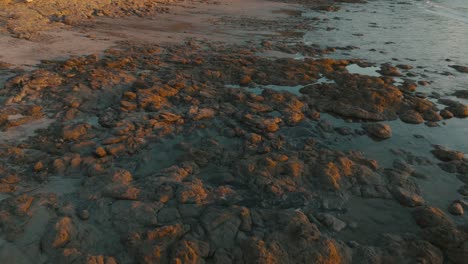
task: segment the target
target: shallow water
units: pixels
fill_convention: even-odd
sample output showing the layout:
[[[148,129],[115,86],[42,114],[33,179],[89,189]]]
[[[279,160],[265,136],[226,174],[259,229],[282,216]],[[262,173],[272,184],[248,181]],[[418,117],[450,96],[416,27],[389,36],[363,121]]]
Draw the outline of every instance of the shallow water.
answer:
[[[377,0],[370,1],[366,4],[343,4],[342,9],[337,12],[321,12],[313,11],[305,14],[305,16],[321,18],[316,23],[317,30],[306,34],[305,41],[310,44],[317,44],[323,47],[331,46],[333,47],[354,46],[359,49],[347,50],[337,50],[334,54],[326,55],[336,58],[356,58],[363,59],[376,63],[408,64],[415,67],[411,71],[421,75],[414,80],[428,80],[433,83],[426,87],[420,87],[418,91],[423,92],[430,92],[434,91],[444,94],[451,94],[454,90],[467,89],[468,79],[468,74],[460,73],[447,66],[456,64],[468,66],[468,55],[466,47],[468,47],[468,1],[460,0],[442,0],[401,2]]]

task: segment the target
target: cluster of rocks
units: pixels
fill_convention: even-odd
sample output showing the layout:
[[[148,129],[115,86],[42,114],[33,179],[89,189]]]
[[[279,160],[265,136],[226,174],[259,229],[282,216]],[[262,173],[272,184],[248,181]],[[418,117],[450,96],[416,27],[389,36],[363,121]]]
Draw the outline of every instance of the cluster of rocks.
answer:
[[[442,263],[446,257],[455,263],[462,263],[462,257],[467,254],[464,233],[451,223],[443,226],[457,239],[449,243],[435,242],[440,234],[432,223],[420,224],[427,236],[397,234],[384,236],[381,243],[373,246],[345,243],[333,235],[347,228],[348,224],[335,216],[334,211],[323,205],[326,200],[349,196],[378,199],[395,200],[408,207],[419,207],[425,203],[419,188],[411,176],[415,172],[401,165],[385,170],[359,153],[334,150],[322,143],[321,130],[332,131],[320,118],[319,111],[327,111],[348,118],[377,121],[388,120],[413,112],[429,120],[436,114],[433,103],[402,91],[389,79],[349,74],[345,69],[349,61],[265,59],[244,48],[219,46],[207,48],[208,44],[191,42],[181,46],[147,46],[107,51],[103,59],[96,56],[76,57],[63,62],[49,62],[40,69],[11,78],[0,93],[7,98],[2,108],[7,118],[2,124],[6,129],[13,124],[8,116],[19,114],[32,118],[45,115],[56,118],[56,122],[22,144],[1,146],[1,164],[0,192],[16,194],[0,202],[0,234],[13,243],[27,231],[26,225],[34,216],[34,208],[45,206],[49,212],[46,225],[40,233],[41,254],[53,263],[347,263],[353,261],[364,263],[419,261]],[[15,195],[31,186],[47,183],[56,175],[80,181],[76,191],[63,195],[47,192]],[[257,84],[306,85],[318,79],[322,74],[337,84],[310,85],[302,89],[303,96],[265,88],[261,94],[250,93],[248,88],[226,88],[227,83],[253,87]],[[363,128],[370,136],[382,139],[390,138],[392,132],[388,124],[363,124]],[[308,135],[284,136],[283,131],[299,129],[306,121],[316,125]],[[459,155],[438,150],[434,154],[445,162],[460,162]],[[432,218],[423,212],[417,219],[418,223]]]

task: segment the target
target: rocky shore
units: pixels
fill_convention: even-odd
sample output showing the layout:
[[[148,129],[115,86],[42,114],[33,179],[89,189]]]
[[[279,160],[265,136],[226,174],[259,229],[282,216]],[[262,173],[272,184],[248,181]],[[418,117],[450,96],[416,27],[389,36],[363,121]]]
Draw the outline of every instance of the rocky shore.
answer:
[[[94,42],[112,41],[112,47],[103,46],[101,53],[50,57],[31,67],[25,67],[12,59],[0,65],[0,263],[317,263],[464,263],[468,257],[467,217],[464,213],[468,205],[468,161],[463,152],[428,143],[431,149],[413,153],[404,145],[395,147],[384,162],[355,149],[348,141],[364,139],[376,146],[401,135],[393,126],[396,121],[409,126],[424,126],[424,130],[436,129],[450,119],[468,117],[468,107],[458,100],[419,94],[410,65],[374,64],[369,61],[330,59],[326,55],[347,46],[322,48],[302,43],[303,33],[314,29],[307,23],[315,19],[301,16],[302,11],[313,8],[331,12],[341,6],[337,1],[242,1],[195,2],[160,1],[72,1],[58,8],[49,1],[35,0],[30,3],[0,2],[6,8],[0,19],[4,35],[30,39],[39,44],[53,30],[79,30]],[[108,30],[121,23],[121,18],[99,18],[95,16],[117,17],[139,15],[145,26],[162,23],[178,26],[167,30],[138,26],[143,33],[132,39],[110,34]],[[451,179],[450,200],[435,204],[426,186],[434,185],[440,175]],[[375,76],[353,73],[350,66],[366,68],[372,66],[379,69]],[[20,13],[30,16],[30,11],[36,14],[27,29]],[[269,16],[253,16],[258,7]],[[454,95],[464,99],[467,91],[459,91]],[[169,33],[178,37],[162,41]],[[100,31],[106,40],[94,35]],[[338,1],[359,4],[363,1]]]

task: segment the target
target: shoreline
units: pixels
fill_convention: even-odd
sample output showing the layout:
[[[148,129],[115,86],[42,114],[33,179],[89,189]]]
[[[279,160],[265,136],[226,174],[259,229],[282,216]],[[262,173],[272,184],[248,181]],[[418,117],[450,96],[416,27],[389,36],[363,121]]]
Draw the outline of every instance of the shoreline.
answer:
[[[0,43],[10,54],[0,54],[0,60],[6,63],[0,73],[8,78],[0,91],[0,259],[22,263],[391,263],[462,263],[468,257],[466,228],[468,200],[468,161],[463,152],[436,145],[433,138],[447,130],[445,122],[464,130],[468,108],[456,98],[429,98],[419,94],[411,66],[389,62],[378,65],[368,60],[326,58],[329,54],[352,47],[321,47],[303,44],[304,33],[313,31],[316,18],[302,16],[308,7],[297,1],[278,2],[235,0],[212,3],[186,2],[157,6],[164,14],[147,17],[96,18],[79,24],[41,33],[47,40],[25,41],[2,33]],[[322,0],[314,9],[333,11],[340,5],[324,5]]]

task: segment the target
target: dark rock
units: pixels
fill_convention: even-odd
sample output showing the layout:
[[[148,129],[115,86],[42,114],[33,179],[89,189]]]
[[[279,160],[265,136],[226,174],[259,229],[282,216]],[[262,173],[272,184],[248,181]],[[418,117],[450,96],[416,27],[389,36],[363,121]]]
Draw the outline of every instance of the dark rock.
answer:
[[[363,129],[372,137],[374,137],[380,139],[387,139],[391,137],[392,136],[392,132],[391,128],[388,124],[376,123],[374,124],[363,124]]]
[[[464,73],[468,73],[468,67],[459,65],[449,65],[449,67],[453,68],[459,72]]]
[[[317,215],[317,219],[323,224],[329,228],[337,232],[341,231],[342,229],[346,228],[347,224],[343,221],[330,214],[326,213],[321,213]]]
[[[407,190],[401,187],[395,187],[392,189],[392,193],[395,199],[405,206],[412,207],[420,206],[424,204],[424,200],[421,196],[417,194]]]
[[[431,153],[438,159],[445,162],[457,160],[463,160],[464,156],[464,153],[462,152],[457,151],[449,150],[441,146],[437,145],[436,144],[436,149],[432,150]]]
[[[417,112],[413,110],[410,110],[400,115],[400,119],[404,122],[414,124],[420,124],[424,122],[424,120],[422,116]]]
[[[464,213],[464,209],[461,203],[457,201],[455,201],[449,206],[448,210],[451,214],[456,215],[463,215]]]
[[[453,113],[446,109],[444,109],[440,111],[440,115],[445,119],[449,119],[454,117]]]

